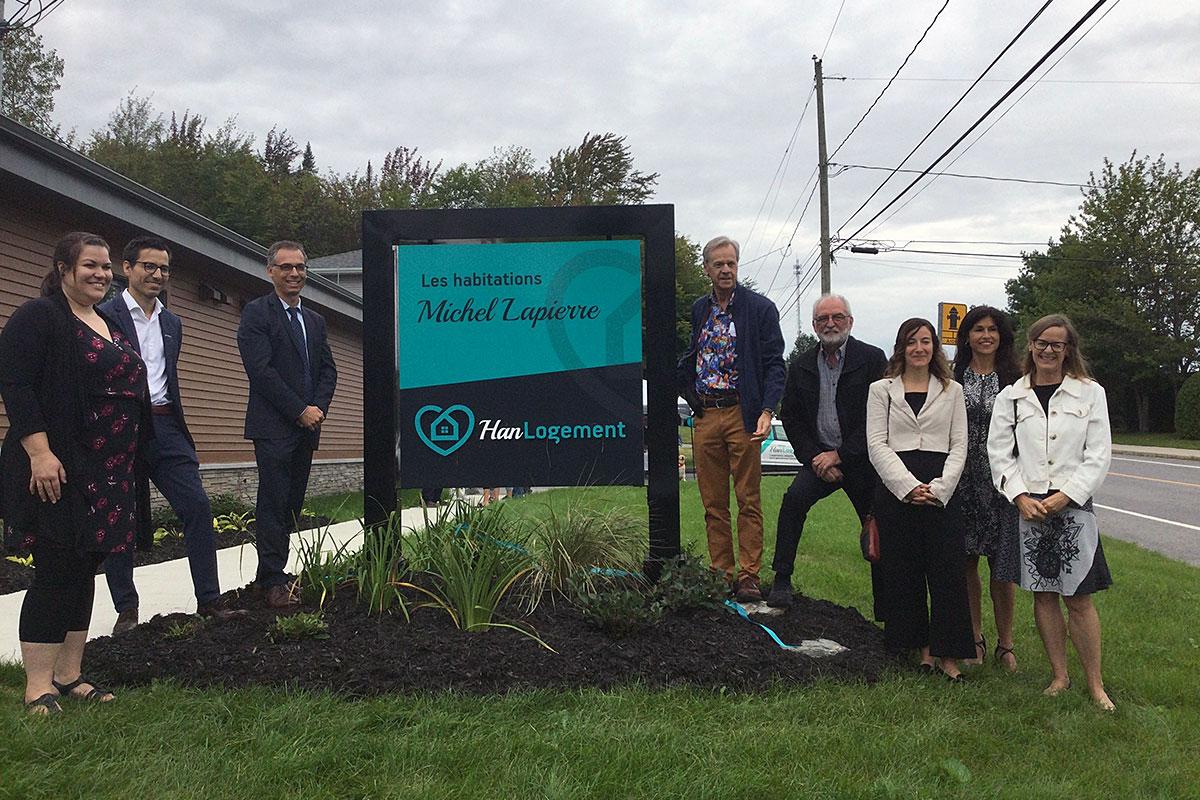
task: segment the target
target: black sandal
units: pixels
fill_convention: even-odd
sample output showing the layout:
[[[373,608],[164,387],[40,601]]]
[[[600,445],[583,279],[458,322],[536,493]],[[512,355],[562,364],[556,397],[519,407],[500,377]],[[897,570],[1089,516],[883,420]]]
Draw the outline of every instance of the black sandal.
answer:
[[[1006,655],[1011,655],[1015,658],[1014,648],[1009,647],[1005,647],[997,643],[997,644],[994,650],[994,659],[997,664],[1003,665],[1007,668],[1003,661],[1003,657]]]
[[[68,684],[62,684],[52,679],[52,684],[59,692],[61,696],[71,698],[75,700],[104,702],[104,697],[116,698],[113,693],[96,685],[82,675],[74,681]],[[73,690],[84,684],[92,685],[92,689],[82,695],[73,694]]]
[[[50,693],[46,693],[33,700],[23,704],[26,712],[31,715],[42,715],[49,716],[62,713],[62,709],[58,702],[59,696]],[[44,712],[37,710],[44,707]]]

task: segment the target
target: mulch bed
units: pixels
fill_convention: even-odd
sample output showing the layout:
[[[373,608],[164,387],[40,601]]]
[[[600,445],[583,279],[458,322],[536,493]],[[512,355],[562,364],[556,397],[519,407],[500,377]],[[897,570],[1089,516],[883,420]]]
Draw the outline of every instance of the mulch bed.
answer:
[[[179,626],[196,618],[184,614],[160,615],[117,637],[100,638],[88,643],[87,671],[112,687],[145,685],[156,679],[171,679],[185,686],[267,686],[327,690],[346,696],[452,691],[469,694],[502,694],[508,691],[639,685],[654,687],[689,686],[713,690],[762,691],[776,685],[802,685],[822,676],[844,681],[873,682],[898,661],[885,650],[881,631],[853,609],[800,596],[786,615],[761,618],[787,643],[799,644],[802,639],[830,638],[851,649],[834,657],[814,658],[778,648],[762,629],[723,608],[678,611],[626,638],[614,640],[589,624],[571,604],[546,602],[522,621],[557,652],[549,651],[527,636],[500,627],[470,634],[456,629],[445,612],[427,607],[413,611],[411,624],[397,613],[369,617],[348,590],[324,606],[329,638],[273,641],[270,633],[278,613],[262,607],[261,595],[249,589],[227,593],[228,603],[251,610],[250,616],[224,623],[209,622],[180,637]]]
[[[182,535],[165,537],[148,550],[136,550],[134,560],[135,566],[153,564],[187,557],[185,540]],[[16,553],[0,553],[0,595],[26,590],[32,582],[34,570],[7,560],[4,555],[27,556],[27,551]],[[255,527],[252,521],[246,531],[215,531],[216,548],[220,549],[253,543]],[[301,517],[300,530],[325,527],[332,521],[324,516]],[[105,567],[102,563],[99,572],[103,573]]]

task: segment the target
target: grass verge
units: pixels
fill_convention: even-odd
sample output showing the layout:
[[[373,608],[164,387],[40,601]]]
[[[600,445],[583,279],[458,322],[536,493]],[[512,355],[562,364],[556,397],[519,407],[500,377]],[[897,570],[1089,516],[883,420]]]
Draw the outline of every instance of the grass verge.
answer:
[[[1092,709],[1081,687],[1052,700],[1039,695],[1048,673],[1034,627],[1029,594],[1018,594],[1016,649],[1023,669],[1013,677],[988,666],[969,672],[971,683],[959,688],[905,672],[871,687],[822,683],[802,689],[775,686],[758,695],[631,688],[614,691],[542,692],[483,699],[448,695],[351,700],[296,691],[193,691],[165,684],[123,693],[111,707],[72,703],[58,719],[28,719],[19,710],[21,671],[15,664],[0,668],[0,798],[73,797],[229,798],[296,793],[311,798],[373,797],[488,798],[503,796],[581,798],[762,796],[836,798],[1196,797],[1200,779],[1200,703],[1195,676],[1200,672],[1200,641],[1190,621],[1200,597],[1200,570],[1109,538],[1104,544],[1117,586],[1097,597],[1104,628],[1106,680],[1119,711],[1109,716]],[[853,511],[840,493],[811,513],[797,568],[797,582],[806,593],[867,610],[870,597],[866,567],[858,556]],[[703,522],[694,483],[681,486],[684,542],[703,543]],[[586,489],[589,499],[644,514],[644,490],[633,488]],[[774,540],[774,519],[787,478],[764,479],[767,542]],[[569,504],[577,491],[555,491],[511,504],[513,514],[529,503]]]
[[[1128,432],[1120,433],[1113,432],[1112,437],[1114,444],[1200,450],[1200,440],[1194,440],[1184,439],[1173,433],[1132,433]]]

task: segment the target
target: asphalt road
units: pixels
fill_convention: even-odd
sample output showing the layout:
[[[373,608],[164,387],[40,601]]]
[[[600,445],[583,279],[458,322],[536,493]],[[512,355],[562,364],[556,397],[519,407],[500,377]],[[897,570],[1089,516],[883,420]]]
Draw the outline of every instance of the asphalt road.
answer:
[[[1195,566],[1200,566],[1200,461],[1188,461],[1128,455],[1114,455],[1108,476],[1094,499],[1094,506],[1102,534],[1132,542]]]

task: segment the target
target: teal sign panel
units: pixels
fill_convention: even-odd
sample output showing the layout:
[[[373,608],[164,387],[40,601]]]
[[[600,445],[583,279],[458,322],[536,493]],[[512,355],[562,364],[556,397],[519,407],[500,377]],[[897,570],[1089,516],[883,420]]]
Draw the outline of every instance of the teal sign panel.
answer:
[[[401,245],[396,247],[397,307],[397,354],[399,389],[411,389],[642,363],[641,240],[595,240],[581,241]]]

